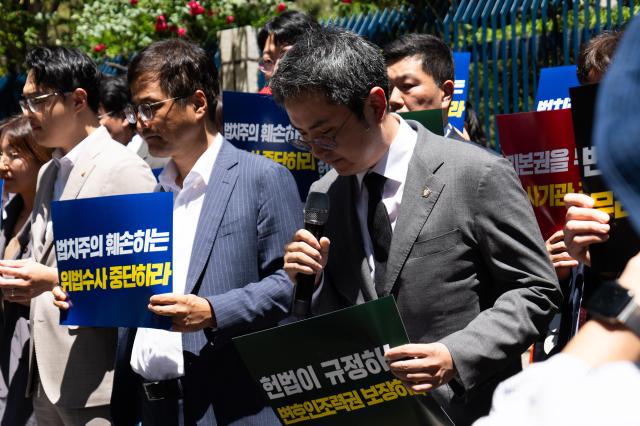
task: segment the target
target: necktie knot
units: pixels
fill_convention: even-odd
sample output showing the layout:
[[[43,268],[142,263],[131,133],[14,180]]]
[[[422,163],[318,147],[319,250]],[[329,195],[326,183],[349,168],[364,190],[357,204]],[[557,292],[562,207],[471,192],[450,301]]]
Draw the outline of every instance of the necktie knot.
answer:
[[[387,178],[375,172],[371,172],[366,174],[363,180],[363,182],[367,189],[369,193],[369,198],[373,197],[378,199],[382,197],[383,189],[385,183]]]

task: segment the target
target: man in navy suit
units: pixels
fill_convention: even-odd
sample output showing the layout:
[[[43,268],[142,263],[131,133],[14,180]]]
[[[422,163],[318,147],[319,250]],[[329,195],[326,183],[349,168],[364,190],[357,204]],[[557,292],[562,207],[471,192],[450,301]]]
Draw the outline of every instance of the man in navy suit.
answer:
[[[302,222],[301,206],[295,182],[288,170],[270,160],[236,149],[220,135],[214,124],[218,84],[217,73],[211,57],[200,47],[180,39],[171,39],[152,44],[141,52],[130,65],[128,77],[134,104],[129,114],[136,114],[139,132],[148,144],[151,155],[172,158],[159,177],[159,189],[174,194],[174,293],[151,297],[148,308],[155,313],[173,318],[173,331],[146,329],[129,330],[120,333],[112,406],[114,424],[176,425],[181,424],[232,425],[279,425],[258,385],[250,377],[231,341],[231,337],[273,326],[287,315],[292,295],[292,285],[283,270],[283,247]]]

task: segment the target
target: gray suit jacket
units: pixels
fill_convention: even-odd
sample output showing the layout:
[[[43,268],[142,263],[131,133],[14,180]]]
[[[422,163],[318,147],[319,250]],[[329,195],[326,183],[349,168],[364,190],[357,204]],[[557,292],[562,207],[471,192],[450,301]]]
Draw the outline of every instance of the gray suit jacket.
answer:
[[[34,378],[36,357],[39,377],[47,397],[54,403],[64,407],[72,408],[108,405],[110,400],[118,329],[59,326],[60,312],[53,304],[52,292],[46,292],[32,300],[30,320],[32,329],[32,337],[30,371],[30,390]],[[91,139],[75,163],[61,197],[64,200],[153,191],[156,182],[147,164],[124,146],[112,140],[105,128],[100,127],[96,138]],[[58,167],[53,160],[45,164],[39,171],[38,185],[32,217],[32,236],[33,256],[36,261],[49,266],[56,266],[53,232],[47,226]]]
[[[417,144],[410,162],[400,210],[392,240],[383,291],[378,295],[372,282],[355,208],[356,176],[342,177],[332,170],[310,190],[328,193],[332,206],[324,234],[332,241],[322,289],[314,296],[314,314],[323,313],[391,294],[395,296],[410,339],[414,342],[442,342],[450,350],[458,374],[455,380],[456,393],[447,384],[432,393],[458,425],[468,423],[489,410],[491,394],[496,384],[520,368],[520,355],[545,328],[560,304],[562,296],[529,202],[511,165],[501,157],[471,143],[455,142],[435,135],[417,123],[408,121],[418,132]]]

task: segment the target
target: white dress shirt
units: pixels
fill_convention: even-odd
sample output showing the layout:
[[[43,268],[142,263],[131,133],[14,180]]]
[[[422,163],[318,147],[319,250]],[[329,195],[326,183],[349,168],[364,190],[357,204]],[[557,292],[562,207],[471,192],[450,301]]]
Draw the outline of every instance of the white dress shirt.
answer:
[[[103,140],[111,137],[104,126],[100,126],[79,143],[70,150],[64,157],[60,149],[54,150],[52,157],[58,168],[56,179],[54,185],[54,190],[53,201],[59,201],[63,193],[71,172],[76,162],[87,146],[98,140]]]
[[[393,231],[399,214],[408,168],[417,140],[417,132],[411,128],[407,122],[395,113],[393,117],[399,120],[400,124],[398,131],[387,152],[377,164],[368,171],[357,174],[359,193],[356,200],[356,207],[364,242],[364,247],[373,279],[375,271],[372,243],[367,224],[368,201],[369,197],[367,189],[363,184],[364,176],[369,172],[375,172],[387,178],[383,188],[382,200],[387,210]]]
[[[491,412],[488,417],[480,418],[473,426],[537,426],[574,425],[579,426],[626,425],[640,425],[640,412],[636,406],[640,388],[640,370],[637,364],[630,362],[613,362],[594,367],[571,355],[561,353],[544,362],[535,363],[523,371],[500,384],[494,393]]]
[[[175,183],[178,175],[175,163],[171,160],[159,176],[159,184],[165,191],[173,193],[173,294],[184,294],[188,270],[199,218],[211,173],[223,140],[219,132],[210,147],[202,154],[184,180],[182,189]],[[148,328],[138,328],[134,343],[130,364],[133,370],[147,380],[165,380],[184,376],[184,360],[182,350],[182,333]]]
[[[136,153],[137,154],[141,147],[144,142],[143,138],[139,135],[135,133],[131,140],[126,146],[128,149]]]

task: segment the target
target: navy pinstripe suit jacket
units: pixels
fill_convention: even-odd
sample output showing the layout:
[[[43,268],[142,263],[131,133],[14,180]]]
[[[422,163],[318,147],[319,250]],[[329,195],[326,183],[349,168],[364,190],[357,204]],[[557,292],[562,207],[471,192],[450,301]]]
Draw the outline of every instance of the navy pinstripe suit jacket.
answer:
[[[284,247],[296,230],[302,227],[302,208],[295,182],[288,170],[272,161],[240,150],[224,141],[212,171],[199,220],[188,272],[185,294],[193,293],[208,299],[213,308],[218,327],[216,332],[183,333],[183,348],[185,360],[184,407],[186,424],[227,425],[280,425],[258,386],[250,377],[230,339],[238,335],[274,326],[287,315],[293,291],[292,284],[282,269]],[[121,330],[112,401],[112,410],[115,424],[136,424],[135,404],[137,380],[129,365],[135,330]]]

